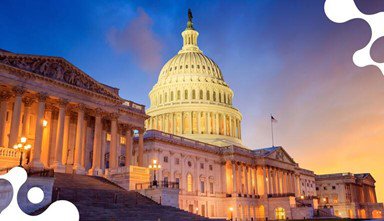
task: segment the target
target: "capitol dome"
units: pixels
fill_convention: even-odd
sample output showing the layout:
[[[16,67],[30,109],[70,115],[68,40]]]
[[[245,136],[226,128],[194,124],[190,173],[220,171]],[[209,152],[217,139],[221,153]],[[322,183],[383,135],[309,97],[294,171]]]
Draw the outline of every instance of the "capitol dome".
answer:
[[[165,64],[160,72],[158,80],[149,94],[150,102],[150,108],[146,111],[150,117],[146,123],[147,129],[154,129],[221,146],[225,146],[233,144],[241,145],[241,124],[242,116],[240,112],[232,106],[233,92],[224,80],[222,73],[218,65],[211,59],[205,55],[198,47],[197,40],[199,33],[194,29],[190,13],[186,29],[182,32],[183,42],[183,47],[178,53]]]

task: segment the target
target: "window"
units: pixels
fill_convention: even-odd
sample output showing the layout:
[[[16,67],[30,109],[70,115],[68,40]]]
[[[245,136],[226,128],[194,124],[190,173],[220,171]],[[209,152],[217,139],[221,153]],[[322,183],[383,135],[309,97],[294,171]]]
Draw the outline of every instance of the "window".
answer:
[[[174,92],[172,90],[171,94],[170,101],[173,101],[174,97]]]
[[[213,92],[213,101],[216,101],[216,92]]]
[[[213,182],[210,182],[210,194],[213,194],[214,193],[213,189],[214,187]]]
[[[168,156],[164,156],[163,161],[164,162],[168,162]]]
[[[192,99],[196,99],[196,94],[195,90],[192,90]]]
[[[332,189],[335,190],[337,188],[334,186],[332,186]]]
[[[179,158],[176,158],[175,160],[175,164],[178,165],[180,164],[180,162]]]
[[[327,190],[327,187],[323,187],[324,190]]]
[[[120,136],[120,144],[125,144],[126,142],[126,138],[124,136]]]
[[[187,161],[189,162],[187,163],[190,168],[192,165],[191,161]]]
[[[222,102],[221,92],[220,94],[219,92],[219,102]]]
[[[209,100],[210,100],[210,94],[208,90],[206,93],[206,99]]]
[[[203,90],[200,90],[199,98],[202,99],[203,99]]]
[[[200,189],[201,193],[204,193],[205,191],[205,185],[204,181],[200,181]]]
[[[187,176],[187,190],[188,192],[192,192],[192,183],[193,181],[192,176],[193,175],[189,174]]]
[[[202,163],[200,163],[200,169],[204,169],[204,164]]]
[[[188,99],[188,92],[189,91],[185,90],[185,94],[184,99]]]
[[[164,102],[167,102],[167,93],[165,93],[164,98]]]
[[[319,189],[317,186],[316,188],[317,192]]]
[[[181,94],[181,92],[179,91],[177,91],[177,100],[180,100]]]
[[[180,183],[180,179],[178,178],[176,178],[175,181],[176,183]]]
[[[212,171],[213,169],[213,165],[209,165],[209,170]]]
[[[111,141],[111,135],[112,134],[108,133],[106,135],[106,141]]]

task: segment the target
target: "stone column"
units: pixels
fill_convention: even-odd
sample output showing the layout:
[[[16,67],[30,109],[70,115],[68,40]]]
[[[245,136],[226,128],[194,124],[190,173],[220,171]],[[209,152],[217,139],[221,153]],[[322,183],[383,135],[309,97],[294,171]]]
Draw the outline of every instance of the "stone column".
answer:
[[[180,128],[180,134],[183,134],[184,130],[184,115],[182,111],[180,114],[181,115]]]
[[[226,136],[227,134],[227,129],[226,116],[227,115],[223,114],[223,131],[225,132],[222,134]]]
[[[130,127],[126,127],[126,132],[125,136],[126,140],[125,149],[125,166],[128,167],[131,165],[132,151],[132,129]]]
[[[100,163],[101,157],[100,158],[101,152],[101,144],[102,124],[102,110],[98,108],[98,109],[95,110],[95,122],[94,135],[93,148],[92,167],[89,171],[90,176],[91,175],[102,175],[102,171],[100,167]]]
[[[258,168],[257,164],[256,167],[254,169],[254,175],[255,189],[255,194],[258,195],[259,194],[258,187],[258,178],[257,177],[258,171],[257,167]]]
[[[225,161],[221,163],[221,178],[222,188],[222,192],[225,194],[227,194],[227,190],[226,175],[226,161]]]
[[[118,142],[117,135],[117,125],[118,115],[116,114],[111,114],[111,138],[110,147],[109,158],[109,169],[114,169],[118,167],[118,161],[117,146]]]
[[[12,89],[15,95],[15,99],[12,114],[12,119],[11,123],[9,141],[8,146],[11,148],[16,144],[18,143],[19,131],[20,119],[21,115],[22,97],[25,91],[23,87],[21,87],[17,86]]]
[[[215,121],[214,119],[215,127],[215,132],[218,136],[220,134],[219,127],[219,114],[217,113],[215,113]]]
[[[189,120],[190,128],[188,129],[190,129],[189,133],[192,134],[193,134],[193,112],[191,111],[189,115],[190,116]]]
[[[144,166],[143,161],[144,143],[144,129],[139,129],[139,134],[138,151],[138,166],[144,167],[142,166]]]
[[[172,118],[171,116],[172,128],[172,133],[175,134],[176,134],[176,125],[175,114],[173,113],[171,114]]]
[[[63,140],[64,126],[65,114],[68,101],[63,99],[59,101],[59,112],[57,126],[56,145],[54,160],[53,165],[55,172],[65,172],[65,168],[62,163]]]
[[[268,197],[267,196],[268,193],[267,186],[266,167],[264,166],[262,167],[263,173],[263,178],[264,192],[264,196]]]
[[[232,116],[229,116],[229,122],[230,124],[229,125],[230,129],[229,127],[230,131],[229,135],[232,137],[233,135],[233,129],[232,120]]]
[[[30,126],[29,117],[30,108],[34,101],[30,98],[25,98],[23,99],[24,107],[23,118],[22,131],[21,135],[22,137],[26,137],[28,136],[29,126]]]
[[[84,122],[82,130],[83,132],[82,146],[81,155],[81,166],[85,168],[86,170],[86,160],[87,140],[89,135],[88,130],[88,123],[89,115],[84,115],[84,118],[83,122]]]
[[[275,192],[273,191],[272,182],[273,184],[272,172],[272,168],[270,167],[268,167],[268,185],[269,193],[274,194]]]
[[[211,134],[211,119],[210,112],[207,112],[206,115],[206,130],[207,134]]]
[[[67,110],[65,115],[64,126],[64,131],[62,135],[63,137],[63,150],[62,161],[65,166],[67,163],[69,151],[70,150],[68,145],[69,137],[69,132],[71,117],[71,111],[69,110]]]
[[[40,93],[39,95],[38,93],[38,106],[36,123],[35,130],[35,139],[33,151],[31,162],[31,166],[35,168],[44,168],[44,166],[41,161],[41,155],[43,136],[43,128],[44,130],[43,124],[45,109],[45,103],[47,98],[47,94]]]
[[[201,122],[201,112],[196,112],[197,118],[197,131],[198,129],[197,133],[200,134],[201,134],[201,129],[200,124],[201,124],[200,120]]]
[[[275,168],[274,178],[273,178],[274,180],[274,184],[276,192],[275,190],[275,192],[279,194],[281,193],[279,188],[279,184],[278,173],[279,172],[277,168]]]
[[[239,137],[237,138],[241,139],[241,122],[239,119],[239,127],[238,125]]]
[[[236,174],[237,176],[236,167],[236,162],[233,161],[231,162],[232,166],[232,172],[233,176],[232,174],[233,178],[232,177],[233,184],[233,194],[236,194],[237,192],[237,178]]]
[[[245,180],[245,189],[244,193],[247,194],[249,194],[248,187],[249,189],[248,180],[248,168],[247,166],[243,166],[244,170]]]
[[[53,109],[52,105],[47,105],[47,103],[46,102],[45,109],[44,119],[47,120],[47,124],[45,128],[43,130],[43,138],[42,149],[41,158],[42,162],[45,167],[49,167],[51,162],[50,161],[50,157],[51,153],[55,151],[55,146],[50,144],[52,143],[51,138],[52,118],[52,109]]]
[[[76,173],[83,174],[85,171],[84,167],[81,164],[81,159],[83,147],[83,143],[84,129],[83,131],[84,123],[84,113],[85,107],[82,103],[77,106],[77,118],[76,131],[75,150],[74,164],[73,169],[74,169]]]
[[[8,101],[11,96],[11,95],[9,92],[3,91],[1,92],[0,93],[0,147],[5,147],[6,128],[6,121],[7,109],[7,105]]]

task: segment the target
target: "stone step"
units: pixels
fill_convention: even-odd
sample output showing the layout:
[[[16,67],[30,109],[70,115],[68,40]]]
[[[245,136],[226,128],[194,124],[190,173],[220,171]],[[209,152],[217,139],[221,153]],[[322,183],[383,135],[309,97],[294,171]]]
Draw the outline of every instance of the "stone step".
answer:
[[[198,221],[205,221],[210,219],[172,207],[160,205],[154,201],[134,191],[127,191],[124,189],[104,178],[91,176],[71,174],[56,173],[55,177],[53,199],[60,200],[68,200],[75,204],[79,210],[81,220],[116,220],[129,221],[135,220],[146,221],[174,221],[183,220],[187,221],[191,220]],[[37,214],[43,211],[44,210],[36,212]]]

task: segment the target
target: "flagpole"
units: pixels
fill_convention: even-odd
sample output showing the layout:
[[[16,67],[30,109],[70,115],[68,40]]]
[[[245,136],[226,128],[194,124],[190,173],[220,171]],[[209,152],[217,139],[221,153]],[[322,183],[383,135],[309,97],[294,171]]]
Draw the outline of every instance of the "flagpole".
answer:
[[[271,124],[271,128],[272,142],[272,147],[274,147],[274,138],[273,129],[273,125],[272,114],[270,117]]]

